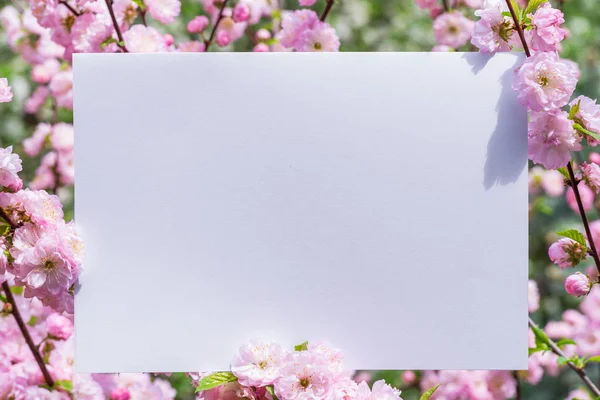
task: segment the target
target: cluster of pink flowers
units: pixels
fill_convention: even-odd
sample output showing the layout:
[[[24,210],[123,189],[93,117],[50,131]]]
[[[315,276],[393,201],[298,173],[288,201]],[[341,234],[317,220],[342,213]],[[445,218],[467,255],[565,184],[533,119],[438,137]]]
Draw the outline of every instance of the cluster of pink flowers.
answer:
[[[400,391],[388,385],[383,381],[377,381],[370,388],[366,381],[357,382],[351,378],[353,371],[344,370],[342,352],[323,343],[303,343],[291,351],[284,349],[276,343],[255,339],[241,347],[231,363],[232,378],[231,382],[200,392],[199,398],[207,400],[244,398],[253,400],[264,399],[271,399],[273,394],[283,400],[401,400]],[[210,374],[192,374],[194,382],[201,390],[203,379],[210,378]]]

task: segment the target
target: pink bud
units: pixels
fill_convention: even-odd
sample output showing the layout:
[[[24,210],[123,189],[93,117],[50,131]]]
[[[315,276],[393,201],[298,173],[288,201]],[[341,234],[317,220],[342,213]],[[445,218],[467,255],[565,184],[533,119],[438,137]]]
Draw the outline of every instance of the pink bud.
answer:
[[[164,41],[166,46],[170,46],[171,45],[174,43],[174,37],[170,34],[164,34],[163,37]]]
[[[372,381],[372,374],[366,371],[362,371],[355,376],[354,380],[357,384],[358,383],[364,382],[369,383]]]
[[[439,5],[435,5],[430,8],[430,17],[433,19],[435,19],[444,12],[443,8]]]
[[[255,33],[257,39],[262,41],[270,39],[272,36],[271,32],[269,30],[262,28]]]
[[[575,266],[576,265],[586,258],[587,254],[586,249],[583,245],[570,238],[562,238],[551,245],[548,251],[549,257],[552,261],[563,269]]]
[[[313,6],[316,2],[316,0],[299,0],[299,5],[304,7],[308,7]]]
[[[248,5],[244,3],[237,3],[233,11],[233,18],[235,22],[244,22],[248,20],[250,16],[250,9]]]
[[[122,388],[117,388],[113,389],[110,395],[110,399],[113,400],[130,400],[131,396],[129,390],[124,387],[120,387]]]
[[[402,373],[402,378],[403,382],[410,385],[416,381],[416,375],[413,371],[409,370],[407,370]]]
[[[600,164],[600,153],[594,152],[593,152],[589,154],[589,160],[594,163],[599,164]]]
[[[11,184],[7,186],[7,189],[11,191],[12,192],[17,192],[21,190],[23,186],[23,182],[21,178],[17,177]]]
[[[217,33],[215,41],[220,47],[224,47],[228,45],[231,41],[231,39],[227,31],[221,30]]]
[[[565,283],[565,288],[568,293],[574,296],[578,297],[583,296],[588,294],[591,288],[591,282],[587,276],[579,272],[574,274],[567,277]]]
[[[208,25],[209,21],[207,17],[202,15],[203,16],[198,16],[193,19],[188,23],[187,28],[188,32],[193,33],[199,33],[203,31]]]
[[[73,333],[73,323],[69,319],[58,313],[54,313],[47,317],[46,321],[46,325],[48,334],[55,338],[65,340],[69,338]]]
[[[253,49],[254,52],[269,52],[270,50],[269,46],[267,44],[263,43],[258,43]]]

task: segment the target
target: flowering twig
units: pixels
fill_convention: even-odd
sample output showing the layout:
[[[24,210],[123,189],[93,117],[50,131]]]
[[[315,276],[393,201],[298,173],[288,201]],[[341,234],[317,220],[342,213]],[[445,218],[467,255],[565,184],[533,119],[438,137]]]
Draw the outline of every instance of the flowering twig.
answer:
[[[578,182],[575,177],[571,162],[569,161],[566,166],[569,176],[569,184],[573,191],[588,240],[593,258],[598,271],[600,274],[600,259],[593,239],[591,233],[588,220],[583,205],[580,193],[578,187]],[[511,2],[511,0],[506,0],[509,9],[527,57],[531,57],[531,54],[522,29]]]
[[[214,39],[218,26],[222,19],[224,10],[228,1],[229,0],[224,0],[219,11],[219,13],[216,22],[215,22],[209,37],[204,43],[205,43],[205,51],[209,51],[208,50]]]
[[[112,4],[113,4],[113,0],[105,0],[114,27],[117,35],[118,41],[117,46],[124,52],[128,52],[124,42],[123,36],[121,32],[120,28],[115,15]]]
[[[591,255],[594,260],[597,269],[600,274],[600,258],[597,251],[591,232],[586,214],[583,205],[578,187],[578,182],[575,177],[571,161],[567,165],[567,169],[570,177],[569,184],[573,190],[577,204],[588,240],[591,251]]]
[[[511,0],[506,0],[506,3],[508,7],[513,20],[517,31],[524,48],[525,54],[530,58],[531,54],[527,43],[525,39],[524,33],[514,9]]]
[[[26,342],[32,353],[41,371],[45,381],[48,386],[53,387],[54,385],[54,381],[45,365],[44,361],[37,349],[34,343],[23,319],[19,311],[10,287],[7,281],[2,284],[2,288],[5,294],[7,300],[11,306],[11,312],[15,319],[20,330],[24,337]]]
[[[62,4],[66,7],[76,16],[80,16],[81,14],[74,8],[69,4],[68,3],[67,1],[62,0],[58,2],[60,3],[58,4]]]
[[[2,288],[5,293],[7,300],[11,306],[11,311],[23,336],[35,359],[40,368],[41,371],[48,386],[53,387],[54,382],[46,367],[46,366],[31,337],[25,323],[22,318],[9,285],[6,281],[2,283]],[[16,229],[20,226],[11,220],[11,219],[1,207],[0,210],[0,217],[6,221],[12,230]]]
[[[328,15],[334,3],[334,0],[326,0],[327,2],[326,6],[320,18],[320,22],[324,22]]]
[[[591,380],[588,376],[584,368],[580,368],[570,361],[565,362],[571,369],[577,373],[577,374],[591,391],[594,395],[594,397],[600,397],[600,390]],[[549,338],[547,338],[547,343],[550,348],[557,356],[562,357],[568,360],[568,358],[556,343],[555,343]],[[539,326],[536,325],[530,317],[529,319],[529,325],[532,329],[536,330],[540,330]]]

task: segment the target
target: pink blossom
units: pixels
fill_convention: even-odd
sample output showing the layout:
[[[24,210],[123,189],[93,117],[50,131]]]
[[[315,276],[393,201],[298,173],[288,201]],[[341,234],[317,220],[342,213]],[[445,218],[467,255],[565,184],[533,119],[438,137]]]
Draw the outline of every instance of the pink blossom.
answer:
[[[376,400],[401,400],[400,396],[401,392],[387,384],[386,384],[384,380],[379,380],[374,383],[371,390],[371,399]]]
[[[551,260],[563,269],[575,266],[580,262],[585,259],[587,255],[586,248],[581,244],[569,238],[561,238],[550,246],[548,253]]]
[[[123,34],[124,39],[127,49],[131,52],[163,52],[167,50],[166,45],[162,37],[158,31],[151,27],[146,27],[143,25],[138,24],[132,26],[128,31]]]
[[[262,28],[256,32],[255,36],[257,40],[264,41],[269,40],[272,36],[271,32],[269,30]]]
[[[131,395],[128,389],[124,387],[120,387],[122,388],[116,388],[112,390],[110,396],[110,400],[129,400],[131,399]]]
[[[536,282],[532,280],[528,280],[528,313],[532,313],[538,310],[539,308],[540,297],[538,287]]]
[[[313,10],[305,9],[301,9],[293,12],[285,13],[283,16],[281,24],[281,30],[277,36],[282,46],[289,48],[295,47],[298,42],[305,31],[312,29],[319,21],[317,14]]]
[[[197,41],[190,41],[186,42],[183,42],[178,45],[177,50],[180,52],[204,52],[206,48],[205,44],[203,42]]]
[[[199,33],[203,31],[208,26],[209,22],[208,18],[206,16],[200,15],[202,16],[198,16],[193,19],[188,23],[187,28],[188,32],[193,33]]]
[[[578,110],[574,117],[574,121],[589,130],[600,135],[600,105],[596,104],[596,100],[593,100],[585,96],[578,96],[568,104],[573,107],[579,104]],[[586,135],[587,143],[595,147],[599,142],[590,136]]]
[[[592,400],[592,398],[589,393],[582,389],[577,389],[570,392],[565,400]]]
[[[552,52],[537,52],[535,55],[525,60],[521,67],[515,70],[513,81],[513,88],[517,93],[517,98],[523,106],[527,107],[533,111],[546,111],[561,107],[567,104],[574,90],[577,83],[576,71],[571,64],[565,62],[559,59],[557,54]]]
[[[253,49],[253,52],[269,52],[270,50],[269,46],[265,43],[259,43],[255,45]]]
[[[328,395],[331,383],[331,378],[328,372],[328,367],[323,363],[312,352],[306,351],[302,351],[290,354],[290,359],[287,364],[281,371],[281,378],[274,382],[275,392],[278,398],[290,400],[315,399],[325,399]]]
[[[215,40],[215,42],[218,46],[223,47],[227,46],[231,41],[231,38],[226,30],[219,30],[216,35]]]
[[[250,8],[247,4],[243,3],[237,3],[233,11],[233,20],[236,22],[244,22],[248,20],[250,16]]]
[[[18,155],[12,153],[12,146],[5,148],[0,148],[0,185],[8,188],[14,191],[18,190],[22,187],[22,182],[18,175],[19,172],[22,171],[22,161]]]
[[[60,64],[57,60],[52,58],[47,60],[43,63],[35,66],[32,71],[32,79],[37,83],[44,84],[49,82],[54,75],[60,71]]]
[[[472,35],[471,43],[483,52],[509,51],[512,49],[513,37],[515,33],[514,23],[511,17],[502,14],[503,10],[501,0],[486,0],[484,3],[484,8],[476,11],[475,15],[481,18],[474,24]]]
[[[559,197],[564,193],[565,189],[565,180],[563,175],[559,172],[555,170],[546,170],[543,174],[541,180],[541,185],[544,190],[546,194],[552,197]]]
[[[38,112],[43,105],[51,91],[45,86],[38,86],[34,91],[30,97],[26,101],[24,108],[25,112],[31,114]]]
[[[14,193],[0,193],[0,205],[12,218],[14,223],[24,220],[29,220],[43,227],[50,225],[54,226],[63,219],[62,206],[59,199],[56,195],[50,195],[44,191],[33,191],[27,189]]]
[[[62,315],[57,313],[53,313],[47,317],[46,321],[46,325],[48,332],[48,334],[55,338],[59,339],[64,340],[68,339],[73,333],[74,328],[71,320]]]
[[[580,272],[576,272],[575,274],[571,275],[566,279],[565,284],[565,288],[568,293],[574,296],[578,297],[586,295],[589,293],[591,287],[591,283],[588,277]]]
[[[529,158],[533,161],[543,165],[549,169],[555,169],[566,165],[571,159],[570,152],[581,150],[580,138],[576,134],[571,122],[567,114],[560,110],[554,110],[549,112],[535,112],[531,113],[528,129],[528,146]]]
[[[28,138],[23,141],[23,148],[26,154],[33,157],[39,154],[49,134],[51,133],[52,129],[51,125],[47,123],[41,123],[37,125],[37,126],[32,136]]]
[[[11,91],[11,86],[8,85],[8,80],[5,78],[0,78],[0,103],[3,103],[12,101],[13,95]]]
[[[181,8],[181,4],[179,0],[145,0],[145,3],[148,8],[148,11],[153,18],[159,21],[164,24],[169,24],[175,21],[175,18],[180,15]]]
[[[170,46],[174,43],[174,39],[173,35],[169,34],[165,34],[163,35],[164,41],[166,46]]]
[[[532,29],[526,32],[530,33],[530,44],[533,50],[547,52],[556,51],[558,45],[565,37],[565,30],[559,26],[565,22],[563,13],[560,10],[553,8],[549,2],[544,2],[531,17],[531,21]]]
[[[473,21],[467,18],[459,11],[450,11],[438,16],[433,23],[434,35],[438,44],[446,45],[454,48],[458,48],[466,44],[471,37],[471,33],[473,30]]]
[[[53,76],[52,80],[50,81],[49,88],[52,94],[55,98],[58,106],[67,108],[72,110],[73,104],[73,96],[72,92],[73,80],[73,75],[71,69],[59,72]]]
[[[416,0],[416,4],[421,8],[423,9],[427,9],[431,8],[436,5],[437,5],[437,0]]]
[[[581,174],[582,172],[582,177],[588,187],[593,190],[596,194],[600,193],[600,166],[594,163],[583,162],[580,166]]]
[[[299,0],[299,5],[303,7],[309,7],[313,6],[316,2],[316,0]]]
[[[339,50],[340,42],[335,30],[327,23],[318,21],[314,24],[312,28],[304,31],[294,46],[297,51],[302,52],[334,52]]]
[[[240,348],[238,353],[231,362],[231,371],[238,379],[241,384],[247,386],[266,386],[272,384],[279,378],[284,354],[280,346],[273,342],[266,342],[255,339]]]
[[[589,211],[593,208],[594,204],[595,195],[593,190],[588,187],[583,181],[578,184],[578,189],[583,207],[584,211]],[[577,202],[573,189],[569,187],[566,194],[566,199],[567,203],[572,210],[578,214],[580,214],[579,208]]]
[[[58,123],[53,126],[52,132],[50,136],[50,140],[53,148],[58,151],[67,152],[72,151],[74,147],[74,133],[72,124],[62,123]]]

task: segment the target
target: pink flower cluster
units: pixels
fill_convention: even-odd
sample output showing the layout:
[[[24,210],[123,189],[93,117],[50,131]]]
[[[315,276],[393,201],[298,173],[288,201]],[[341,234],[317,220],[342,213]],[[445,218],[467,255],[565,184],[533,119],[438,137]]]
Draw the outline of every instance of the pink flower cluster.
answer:
[[[338,51],[340,43],[335,31],[329,24],[320,21],[318,16],[314,11],[306,9],[302,9],[293,12],[289,12],[284,15],[281,24],[282,28],[277,37],[283,47],[302,52],[311,51],[325,52]]]
[[[275,343],[255,339],[241,347],[231,363],[231,370],[237,381],[201,392],[200,398],[207,400],[244,398],[251,399],[270,399],[270,390],[281,400],[336,400],[401,400],[400,391],[391,387],[383,381],[375,382],[371,389],[365,380],[359,383],[351,379],[352,371],[344,370],[342,352],[323,343],[304,343],[292,351],[285,350]],[[197,374],[193,376],[197,385],[205,374]]]

